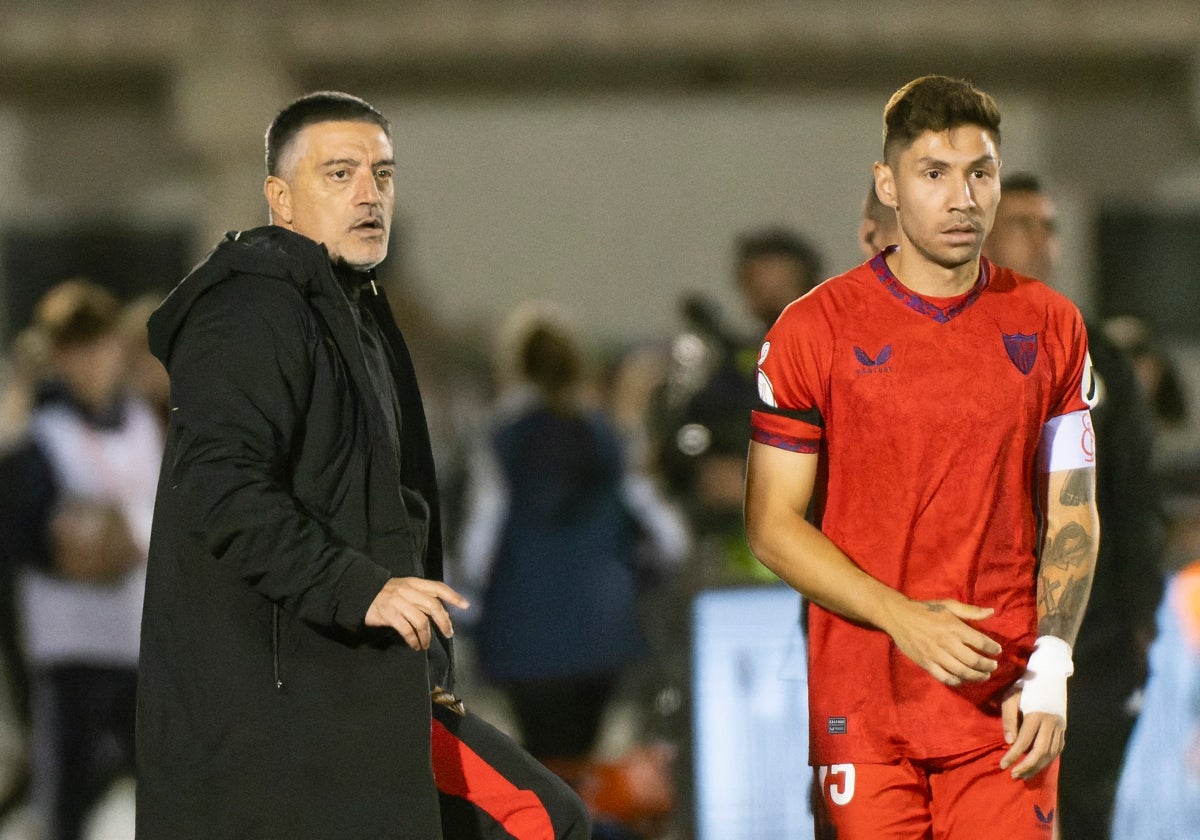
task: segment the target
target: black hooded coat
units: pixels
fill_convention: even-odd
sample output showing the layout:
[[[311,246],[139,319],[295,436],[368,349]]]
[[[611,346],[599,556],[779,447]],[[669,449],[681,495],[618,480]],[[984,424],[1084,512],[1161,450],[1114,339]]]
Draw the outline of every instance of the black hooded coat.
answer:
[[[364,627],[367,609],[388,578],[415,575],[441,579],[441,551],[435,474],[426,423],[409,354],[383,297],[368,286],[362,297],[385,340],[402,421],[399,441],[389,428],[364,356],[353,305],[341,288],[325,247],[277,226],[230,234],[170,295],[149,321],[151,349],[171,373],[172,407],[150,549],[139,674],[137,828],[139,840],[440,838],[438,799],[431,771],[428,656],[405,645],[398,634]],[[447,683],[449,663],[439,658],[434,682]]]

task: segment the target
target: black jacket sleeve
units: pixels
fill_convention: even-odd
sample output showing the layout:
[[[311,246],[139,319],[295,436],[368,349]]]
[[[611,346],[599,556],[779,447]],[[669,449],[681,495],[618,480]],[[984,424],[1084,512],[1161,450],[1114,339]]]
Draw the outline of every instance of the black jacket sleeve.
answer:
[[[366,611],[390,575],[387,569],[339,540],[292,494],[292,453],[305,422],[311,394],[315,357],[322,340],[315,318],[296,288],[275,278],[237,275],[211,288],[194,303],[173,345],[168,366],[172,382],[172,422],[176,449],[168,458],[173,492],[183,493],[189,528],[198,533],[210,555],[256,591],[314,625],[361,630]]]

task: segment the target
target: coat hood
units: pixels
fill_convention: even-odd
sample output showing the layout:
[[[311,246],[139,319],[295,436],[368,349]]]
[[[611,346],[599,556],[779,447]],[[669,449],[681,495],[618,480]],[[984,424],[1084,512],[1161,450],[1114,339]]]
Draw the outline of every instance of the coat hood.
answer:
[[[148,320],[149,347],[154,356],[166,366],[176,337],[196,301],[211,288],[235,274],[250,274],[273,277],[293,283],[308,298],[317,279],[313,272],[313,266],[330,265],[330,259],[325,246],[297,233],[272,225],[249,230],[228,232],[213,250],[172,291]]]

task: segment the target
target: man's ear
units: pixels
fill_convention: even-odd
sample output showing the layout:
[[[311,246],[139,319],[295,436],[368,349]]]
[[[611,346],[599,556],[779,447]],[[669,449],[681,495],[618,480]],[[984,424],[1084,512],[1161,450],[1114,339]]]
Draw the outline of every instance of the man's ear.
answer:
[[[270,211],[271,223],[284,227],[290,227],[293,219],[290,187],[288,183],[279,177],[271,175],[266,178],[263,189]]]
[[[881,162],[874,162],[873,167],[876,193],[880,201],[886,206],[890,207],[894,210],[898,209],[898,200],[896,194],[894,172],[888,164]]]

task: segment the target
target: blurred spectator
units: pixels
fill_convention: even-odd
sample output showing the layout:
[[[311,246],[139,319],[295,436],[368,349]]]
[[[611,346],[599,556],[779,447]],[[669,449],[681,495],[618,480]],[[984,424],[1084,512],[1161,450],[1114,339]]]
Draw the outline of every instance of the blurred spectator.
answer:
[[[3,836],[3,826],[10,813],[20,804],[26,792],[27,776],[27,758],[24,725],[14,697],[15,691],[10,689],[17,680],[11,671],[11,659],[0,659],[0,836]]]
[[[496,359],[502,388],[485,441],[472,456],[467,511],[462,537],[461,563],[466,582],[483,594],[474,637],[483,673],[507,694],[528,751],[571,782],[583,786],[604,713],[624,670],[644,652],[644,641],[637,619],[638,536],[648,536],[660,563],[679,564],[689,548],[683,522],[667,507],[648,478],[630,468],[619,435],[609,418],[586,403],[584,359],[577,341],[560,317],[545,307],[530,305],[517,310],[503,329]]]
[[[813,245],[797,231],[774,225],[745,232],[734,238],[731,276],[746,309],[758,326],[748,335],[729,327],[727,314],[705,293],[688,294],[679,301],[684,328],[671,339],[662,380],[648,412],[649,462],[653,464],[684,511],[695,542],[687,573],[676,592],[666,593],[655,626],[663,653],[658,664],[661,681],[655,704],[660,723],[680,746],[678,783],[683,801],[692,799],[692,757],[689,726],[692,664],[686,640],[691,641],[691,595],[712,586],[778,583],[777,579],[752,555],[745,539],[742,514],[746,453],[750,437],[750,412],[757,402],[755,371],[763,335],[785,307],[823,279],[820,255]],[[691,834],[691,815],[685,805],[677,819],[679,834]]]
[[[4,557],[15,565],[18,619],[23,658],[29,670],[34,799],[44,817],[49,840],[75,840],[90,809],[116,779],[133,774],[134,704],[145,563],[162,444],[159,426],[149,407],[125,394],[126,348],[120,332],[120,306],[111,293],[84,279],[61,282],[43,297],[35,309],[35,326],[48,340],[50,378],[38,389],[24,441],[0,460],[0,540]]]
[[[875,190],[874,180],[872,178],[864,200],[863,215],[858,232],[858,240],[861,252],[864,258],[869,260],[889,245],[897,244],[899,240],[898,220],[894,209],[882,203]]]
[[[1200,819],[1200,561],[1195,561],[1171,577],[1158,613],[1158,635],[1150,650],[1151,675],[1146,687],[1143,710],[1132,733],[1117,793],[1112,835],[1115,840],[1189,840],[1196,837]]]
[[[0,820],[24,798],[28,781],[27,730],[27,690],[24,661],[19,649],[15,593],[16,583],[15,559],[8,558],[0,543]],[[20,332],[13,341],[0,392],[0,454],[18,445],[25,434],[37,384],[44,372],[47,353],[44,336],[36,329],[29,327]]]
[[[141,296],[127,303],[123,309],[120,322],[121,333],[126,342],[128,357],[128,370],[127,381],[129,392],[151,408],[158,415],[165,433],[170,403],[170,381],[166,370],[158,359],[150,351],[148,339],[147,322],[150,316],[162,301],[162,295],[150,294]]]
[[[1109,836],[1113,801],[1126,743],[1135,719],[1137,698],[1147,676],[1147,649],[1154,632],[1154,611],[1162,592],[1162,569],[1165,534],[1159,490],[1151,468],[1154,424],[1129,358],[1098,327],[1088,324],[1089,351],[1098,383],[1098,404],[1091,410],[1097,438],[1097,502],[1103,535],[1087,610],[1073,650],[1075,673],[1068,685],[1071,733],[1062,757],[1059,786],[1059,822],[1062,840],[1101,840]],[[1018,173],[1004,180],[995,222],[982,251],[989,260],[1053,285],[1060,251],[1056,204],[1033,175]]]
[[[36,328],[28,327],[18,333],[13,342],[8,359],[7,370],[0,393],[0,446],[5,446],[21,438],[25,432],[37,384],[45,374],[48,353],[45,336]]]
[[[1173,361],[1160,346],[1151,339],[1148,325],[1141,319],[1134,316],[1117,316],[1106,320],[1104,330],[1108,338],[1124,350],[1132,361],[1135,371],[1150,402],[1156,422],[1164,429],[1175,428],[1185,423],[1188,413],[1186,390]]]
[[[1130,738],[1117,792],[1112,836],[1118,840],[1139,840],[1146,837],[1174,840],[1194,837],[1200,820],[1200,559],[1200,484],[1188,478],[1195,475],[1195,451],[1188,451],[1190,457],[1159,460],[1159,470],[1171,494],[1169,498],[1172,513],[1167,568],[1173,571],[1157,613],[1157,636],[1150,651],[1150,671],[1140,715]],[[1181,378],[1171,357],[1151,339],[1146,322],[1132,316],[1118,316],[1105,323],[1105,332],[1131,355],[1162,434],[1184,429],[1189,418],[1189,408]]]
[[[757,403],[755,371],[762,336],[786,306],[823,279],[819,253],[802,235],[786,228],[772,227],[741,234],[735,242],[734,280],[747,308],[761,327],[753,336],[739,336],[726,326],[724,315],[705,295],[690,295],[681,302],[686,329],[673,340],[670,365],[654,411],[656,461],[672,493],[682,502],[697,538],[697,562],[701,583],[767,582],[776,580],[751,554],[743,538],[742,505],[750,411]]]
[[[1011,268],[1017,272],[1052,284],[1061,253],[1061,242],[1058,235],[1057,207],[1051,195],[1043,189],[1039,179],[1031,173],[1017,172],[1002,179],[1002,200],[997,212],[994,224],[985,244],[984,253],[994,263]]]
[[[666,375],[669,357],[669,349],[664,342],[645,342],[628,348],[606,370],[603,391],[603,401],[611,418],[626,441],[630,452],[630,462],[640,469],[655,470],[657,465],[652,447],[650,423],[656,394],[661,387]]]
[[[756,317],[764,332],[771,327],[785,307],[823,279],[821,258],[815,248],[799,234],[786,228],[769,228],[762,230],[749,232],[739,237],[736,244],[736,281],[747,307]]]

